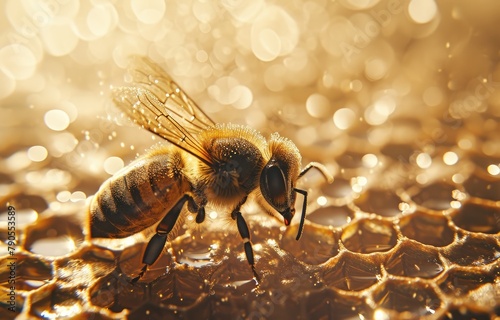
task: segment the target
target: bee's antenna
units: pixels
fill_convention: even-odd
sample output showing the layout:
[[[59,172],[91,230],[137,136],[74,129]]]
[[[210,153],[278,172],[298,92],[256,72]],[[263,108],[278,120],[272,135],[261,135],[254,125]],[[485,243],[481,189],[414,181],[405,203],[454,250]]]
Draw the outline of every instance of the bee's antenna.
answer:
[[[307,173],[310,169],[315,168],[320,171],[320,173],[324,176],[328,183],[332,183],[334,179],[330,172],[327,169],[323,164],[316,162],[311,162],[302,169],[298,176],[298,180],[299,179]]]
[[[298,233],[296,237],[296,240],[299,240],[302,234],[305,221],[306,210],[307,206],[307,195],[308,195],[307,191],[295,188],[294,187],[294,191],[303,195],[304,196],[302,210],[301,216]]]
[[[311,162],[302,169],[298,176],[298,180],[305,175],[310,169],[315,168],[320,171],[320,173],[324,176],[328,183],[332,183],[334,179],[330,173],[325,166],[320,163],[316,162]],[[301,216],[298,233],[295,240],[299,240],[302,234],[304,226],[307,204],[307,195],[308,195],[307,191],[301,189],[293,188],[294,191],[303,195],[304,199]]]

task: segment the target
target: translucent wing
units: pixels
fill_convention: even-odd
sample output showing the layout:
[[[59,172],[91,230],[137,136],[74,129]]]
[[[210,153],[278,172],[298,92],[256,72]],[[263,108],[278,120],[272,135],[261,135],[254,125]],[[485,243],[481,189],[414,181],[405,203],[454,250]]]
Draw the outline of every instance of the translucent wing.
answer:
[[[164,104],[168,110],[183,118],[184,123],[180,122],[187,130],[196,132],[215,125],[215,123],[190,99],[170,76],[160,67],[148,58],[135,56],[133,57],[128,71],[132,77],[133,82],[141,87],[150,91]]]
[[[123,87],[115,89],[113,93],[114,103],[135,122],[144,128],[176,145],[180,148],[190,153],[209,165],[212,163],[210,157],[202,146],[197,137],[202,131],[214,126],[215,124],[180,88],[164,71],[151,61],[144,58],[135,58],[129,70],[137,87]]]

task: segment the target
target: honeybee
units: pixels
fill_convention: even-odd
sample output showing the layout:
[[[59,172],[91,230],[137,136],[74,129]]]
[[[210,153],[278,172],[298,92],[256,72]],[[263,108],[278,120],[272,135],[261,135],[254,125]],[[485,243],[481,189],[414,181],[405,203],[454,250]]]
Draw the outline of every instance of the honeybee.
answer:
[[[303,229],[307,202],[307,191],[295,188],[297,180],[312,168],[317,168],[330,183],[333,179],[323,165],[312,161],[301,170],[301,155],[293,142],[274,132],[267,141],[258,131],[246,126],[233,124],[216,124],[202,111],[160,67],[147,58],[134,57],[129,68],[135,86],[113,89],[113,99],[116,105],[137,124],[172,143],[155,149],[139,158],[104,182],[91,201],[89,209],[90,236],[94,238],[122,238],[130,236],[156,225],[156,232],[150,239],[143,255],[143,266],[133,282],[138,281],[161,254],[169,234],[176,225],[185,208],[196,215],[195,222],[202,223],[205,219],[205,207],[209,205],[228,212],[236,223],[238,231],[243,241],[245,254],[256,280],[260,281],[254,265],[254,257],[249,229],[240,209],[250,195],[254,196],[266,212],[289,225],[295,213],[296,193],[302,194],[304,198],[298,233],[296,239],[300,238]]]

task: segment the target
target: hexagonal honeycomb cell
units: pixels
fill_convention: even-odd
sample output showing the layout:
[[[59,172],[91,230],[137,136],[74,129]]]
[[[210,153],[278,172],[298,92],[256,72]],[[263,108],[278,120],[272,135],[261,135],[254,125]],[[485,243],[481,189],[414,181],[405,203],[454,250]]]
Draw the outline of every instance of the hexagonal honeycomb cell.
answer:
[[[375,317],[380,316],[376,313],[394,315],[398,314],[404,317],[410,315],[413,317],[422,317],[431,316],[441,309],[443,302],[438,294],[430,284],[417,281],[412,282],[397,280],[388,280],[373,292],[373,301],[379,307],[375,312]]]
[[[500,220],[500,208],[487,206],[477,204],[470,202],[472,203],[466,203],[458,210],[454,214],[452,218],[455,225],[460,228],[471,232],[475,232],[492,234],[496,234],[500,233],[500,224],[498,223]]]
[[[0,319],[451,319],[500,319],[500,61],[499,2],[436,1],[352,0],[326,1],[50,1],[6,1],[0,4],[0,155]],[[303,166],[310,162],[321,162],[335,179],[329,184],[319,170],[311,169],[288,188],[307,191],[307,212],[301,238],[297,241],[304,198],[302,191],[297,192],[294,219],[288,227],[251,196],[241,209],[249,228],[258,281],[247,261],[243,241],[226,205],[207,206],[204,224],[196,224],[196,215],[186,210],[160,255],[139,280],[143,256],[155,226],[124,239],[90,238],[88,212],[89,204],[103,182],[138,157],[168,143],[128,119],[113,103],[113,89],[132,85],[127,68],[130,55],[146,56],[166,70],[182,89],[166,97],[166,110],[182,100],[189,104],[177,114],[189,113],[196,102],[215,123],[236,123],[255,128],[267,138],[275,131],[294,142],[300,151]],[[182,140],[197,144],[194,128]],[[144,81],[154,81],[159,93],[162,83],[145,73]],[[131,224],[138,222],[123,213]]]
[[[355,254],[345,253],[337,259],[331,261],[323,270],[321,276],[323,283],[329,287],[335,288],[347,291],[359,291],[366,289],[379,282],[381,275],[380,264],[378,260],[371,257],[370,259]]]
[[[452,225],[450,225],[449,220],[443,215],[437,215],[418,211],[401,218],[399,224],[400,231],[406,238],[414,240],[420,243],[430,245],[436,247],[444,247],[454,242],[456,235],[456,233]]]
[[[391,250],[397,243],[397,233],[392,223],[377,219],[369,220],[371,219],[366,219],[355,222],[344,228],[341,236],[341,240],[346,249],[352,252],[367,254],[375,252],[382,252]]]
[[[389,274],[397,276],[402,276],[410,278],[416,278],[433,279],[445,271],[447,265],[443,261],[439,253],[435,248],[426,246],[421,243],[413,241],[404,241],[391,255],[384,264],[384,268]]]

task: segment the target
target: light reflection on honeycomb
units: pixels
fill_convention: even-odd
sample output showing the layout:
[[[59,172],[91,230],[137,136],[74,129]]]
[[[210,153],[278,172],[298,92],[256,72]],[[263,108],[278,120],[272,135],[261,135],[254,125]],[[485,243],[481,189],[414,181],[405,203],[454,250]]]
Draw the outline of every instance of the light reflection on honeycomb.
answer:
[[[422,317],[432,319],[494,319],[500,315],[500,94],[499,31],[496,27],[500,5],[494,0],[484,0],[480,6],[464,1],[294,1],[286,2],[244,1],[175,1],[123,2],[85,2],[49,0],[36,5],[7,0],[2,6],[0,57],[0,129],[2,133],[0,169],[0,318],[70,319],[194,319],[291,319],[377,319]],[[335,174],[335,181],[328,186],[317,173],[308,174],[299,185],[309,190],[308,216],[302,240],[296,242],[297,226],[283,227],[250,204],[247,209],[257,269],[262,278],[257,286],[245,257],[238,233],[219,217],[209,226],[182,230],[138,284],[130,281],[139,271],[147,237],[143,235],[121,240],[85,239],[85,212],[88,199],[105,179],[157,142],[150,134],[122,122],[110,102],[109,85],[121,85],[127,56],[133,53],[148,55],[161,62],[181,85],[216,121],[248,124],[267,134],[277,131],[295,141],[305,159],[324,162]],[[16,208],[16,311],[9,311],[6,298],[9,292],[7,205]]]

